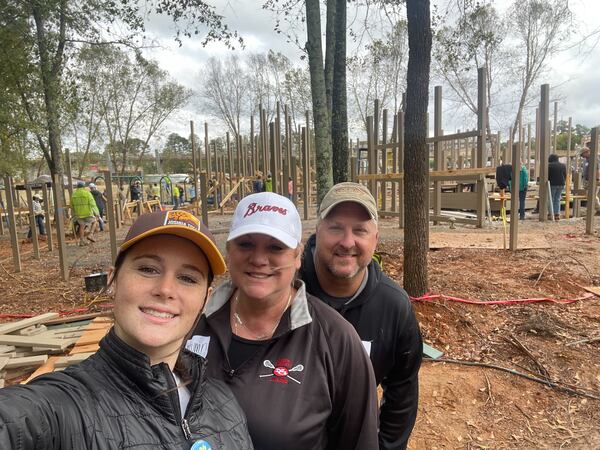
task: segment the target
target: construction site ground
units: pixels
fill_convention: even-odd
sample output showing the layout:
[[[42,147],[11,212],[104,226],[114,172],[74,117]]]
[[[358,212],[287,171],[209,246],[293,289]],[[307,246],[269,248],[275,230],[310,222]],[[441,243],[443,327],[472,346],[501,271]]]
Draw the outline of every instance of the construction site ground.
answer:
[[[484,301],[542,298],[565,300],[584,298],[569,304],[547,302],[523,304],[476,305],[447,300],[413,303],[425,342],[444,353],[443,358],[454,362],[424,361],[420,373],[420,399],[417,423],[409,445],[410,449],[541,448],[566,448],[587,449],[600,448],[600,363],[598,357],[600,329],[600,297],[590,293],[600,288],[600,226],[592,236],[585,235],[584,219],[541,223],[530,217],[520,224],[520,246],[529,248],[512,252],[503,249],[503,227],[499,221],[480,229],[458,225],[453,230],[447,225],[432,226],[430,230],[429,283],[432,294]],[[14,274],[10,241],[7,235],[0,237],[0,314],[36,314],[95,306],[108,299],[85,291],[83,276],[105,270],[110,262],[109,238],[107,232],[99,234],[98,242],[79,248],[72,239],[68,245],[71,282],[60,282],[58,252],[47,253],[43,242],[41,260],[32,259],[32,244],[21,242],[22,272]],[[378,249],[383,254],[383,269],[402,285],[403,261],[403,234],[394,218],[380,221],[380,243]],[[230,216],[211,215],[209,226],[215,231],[218,243],[223,249]],[[304,222],[306,237],[314,230],[315,220]],[[119,239],[127,232],[125,227],[118,230]],[[519,376],[511,370],[535,379]]]

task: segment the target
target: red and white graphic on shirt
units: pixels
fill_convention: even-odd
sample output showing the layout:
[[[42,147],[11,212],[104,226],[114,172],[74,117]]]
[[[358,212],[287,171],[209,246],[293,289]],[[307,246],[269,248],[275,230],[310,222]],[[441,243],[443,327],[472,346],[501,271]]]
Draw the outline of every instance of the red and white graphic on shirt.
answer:
[[[291,372],[302,372],[304,368],[303,364],[293,365],[291,360],[283,358],[277,360],[274,365],[270,360],[265,360],[263,363],[264,367],[271,369],[272,373],[259,375],[260,378],[265,378],[270,377],[270,381],[284,384],[288,384],[290,379],[291,380],[298,384],[302,384],[299,380],[290,375]]]

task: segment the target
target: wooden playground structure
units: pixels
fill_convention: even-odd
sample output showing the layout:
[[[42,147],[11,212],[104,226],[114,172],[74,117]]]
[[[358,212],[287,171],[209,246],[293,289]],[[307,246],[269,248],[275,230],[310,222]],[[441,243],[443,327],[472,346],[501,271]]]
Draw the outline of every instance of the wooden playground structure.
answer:
[[[491,213],[509,207],[511,219],[517,217],[519,208],[518,184],[520,163],[529,169],[530,179],[538,181],[538,193],[528,196],[526,203],[539,203],[539,221],[546,222],[551,200],[548,178],[548,155],[552,153],[549,105],[549,84],[542,85],[540,103],[536,115],[536,140],[532,146],[531,125],[518,127],[518,141],[513,142],[511,129],[507,144],[502,146],[500,133],[488,134],[486,120],[486,85],[485,68],[479,68],[478,75],[477,129],[444,134],[442,118],[442,87],[437,85],[434,90],[434,133],[426,138],[430,159],[430,219],[432,223],[459,223],[482,228],[494,218]],[[204,124],[203,152],[199,151],[194,132],[194,122],[190,121],[192,155],[190,180],[195,194],[190,202],[177,206],[200,216],[207,225],[211,214],[223,214],[252,191],[252,184],[258,174],[272,174],[272,190],[282,195],[288,196],[288,178],[293,181],[292,201],[299,207],[305,221],[316,202],[314,180],[315,155],[308,111],[305,117],[305,125],[294,130],[288,108],[278,105],[272,122],[268,122],[266,110],[260,106],[256,128],[254,115],[250,117],[250,136],[232,138],[227,132],[225,152],[219,156],[216,144],[210,147],[208,123]],[[403,229],[406,210],[403,184],[404,144],[404,111],[394,113],[389,136],[388,110],[380,111],[379,100],[374,101],[374,116],[366,117],[367,142],[349,143],[351,154],[349,172],[353,181],[365,182],[377,201],[381,217],[397,217],[399,227]],[[67,181],[57,179],[39,185],[24,182],[25,200],[17,193],[12,177],[5,177],[3,194],[5,210],[0,212],[0,236],[6,233],[5,218],[10,232],[15,272],[21,271],[18,236],[18,228],[31,227],[34,258],[40,259],[40,249],[32,203],[32,192],[41,191],[48,231],[46,244],[48,252],[58,247],[61,277],[68,280],[66,235],[71,228],[68,200],[73,190],[68,151],[66,155]],[[118,247],[116,229],[143,213],[167,206],[158,199],[141,198],[135,201],[125,201],[117,193],[119,181],[107,170],[95,179],[103,178],[112,259],[116,257]],[[594,217],[593,203],[597,190],[597,179],[592,176],[586,190],[582,189],[581,165],[577,153],[571,154],[570,130],[567,157],[568,175],[565,196],[565,218],[581,216],[581,201],[587,201],[586,234],[592,234]],[[494,192],[496,165],[513,162],[511,192]],[[591,131],[590,167],[598,166],[598,128]],[[517,250],[518,220],[510,220],[510,250]],[[556,131],[557,106],[555,102],[553,127]],[[51,229],[56,231],[56,243]]]
[[[548,179],[548,157],[556,148],[556,131],[554,135],[554,145],[551,145],[551,128],[549,110],[549,84],[541,85],[541,99],[536,114],[536,144],[532,147],[531,124],[527,128],[527,141],[524,127],[519,125],[517,142],[513,142],[511,129],[506,147],[501,145],[500,132],[488,136],[486,130],[486,85],[485,68],[479,68],[478,76],[477,130],[444,134],[442,123],[442,87],[437,85],[434,90],[434,135],[426,138],[433,170],[429,171],[430,191],[430,221],[436,224],[443,222],[461,223],[483,228],[486,220],[491,221],[493,211],[509,208],[511,219],[519,216],[519,172],[521,163],[527,167],[532,181],[537,181],[537,189],[526,200],[526,204],[538,204],[540,222],[548,221],[547,214],[551,209],[550,186]],[[351,161],[351,176],[353,181],[366,182],[377,201],[380,215],[398,217],[399,228],[403,228],[405,215],[403,179],[404,147],[403,137],[404,112],[400,111],[394,115],[391,137],[388,141],[388,110],[381,111],[382,120],[379,124],[379,101],[374,101],[374,116],[367,117],[366,165],[359,152]],[[586,190],[582,189],[582,175],[579,155],[571,153],[571,134],[570,127],[566,155],[568,171],[564,198],[566,219],[580,216],[582,199],[592,205],[597,191],[597,179],[592,176]],[[502,163],[512,164],[512,183],[510,192],[494,192],[496,167]],[[590,167],[598,167],[598,128],[591,130]],[[510,220],[510,250],[517,250],[518,220]],[[586,210],[586,233],[591,234],[593,229],[594,211],[593,206]],[[555,103],[554,130],[557,122],[557,103]],[[356,147],[360,149],[361,145],[357,142]]]

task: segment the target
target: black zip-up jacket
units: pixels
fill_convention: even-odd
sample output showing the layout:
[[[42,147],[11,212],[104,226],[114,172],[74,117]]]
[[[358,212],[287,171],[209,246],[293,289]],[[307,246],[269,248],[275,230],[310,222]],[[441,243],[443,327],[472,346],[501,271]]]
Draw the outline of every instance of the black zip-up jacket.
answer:
[[[360,294],[347,304],[341,306],[329,304],[354,326],[362,341],[370,343],[370,358],[374,369],[376,382],[383,387],[383,395],[379,420],[379,446],[380,450],[405,449],[416,420],[418,403],[418,373],[422,359],[422,340],[418,324],[407,293],[381,271],[380,266],[373,260],[369,265],[367,282]],[[306,284],[307,291],[321,299],[329,297],[319,285],[314,265],[313,252],[316,239],[314,234],[308,241],[305,247],[300,275]]]
[[[230,322],[230,300],[234,287],[229,280],[217,288],[209,300],[192,339],[208,339],[208,376],[224,380],[237,398],[248,418],[248,428],[256,450],[372,450],[377,448],[377,395],[372,367],[355,331],[341,316],[318,299],[306,295],[304,283],[297,281],[298,291],[291,305],[284,314],[272,338],[257,348],[253,356],[233,370],[229,362],[228,351],[232,337]]]
[[[188,386],[191,396],[184,419],[181,414],[178,394],[173,376],[168,365],[161,363],[151,367],[147,356],[128,346],[111,330],[101,342],[99,351],[83,362],[59,372],[42,375],[28,384],[0,389],[0,448],[16,450],[59,449],[63,450],[102,449],[189,449],[195,442],[205,440],[208,444],[206,448],[231,450],[252,449],[243,412],[230,391],[223,383],[205,378],[205,360],[190,352],[183,352],[178,362],[180,378],[192,380]]]

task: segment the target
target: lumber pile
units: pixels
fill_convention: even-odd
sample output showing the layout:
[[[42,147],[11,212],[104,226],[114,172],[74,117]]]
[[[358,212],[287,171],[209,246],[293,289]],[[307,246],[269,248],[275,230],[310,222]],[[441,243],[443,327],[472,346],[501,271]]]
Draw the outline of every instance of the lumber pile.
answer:
[[[68,318],[60,318],[58,313],[46,313],[34,317],[18,321],[0,324],[0,388],[8,384],[13,384],[15,380],[26,378],[25,383],[37,376],[55,370],[61,370],[68,366],[82,361],[94,353],[98,348],[98,342],[108,331],[112,325],[112,319],[105,317],[99,317],[100,313],[82,316],[75,316]]]

